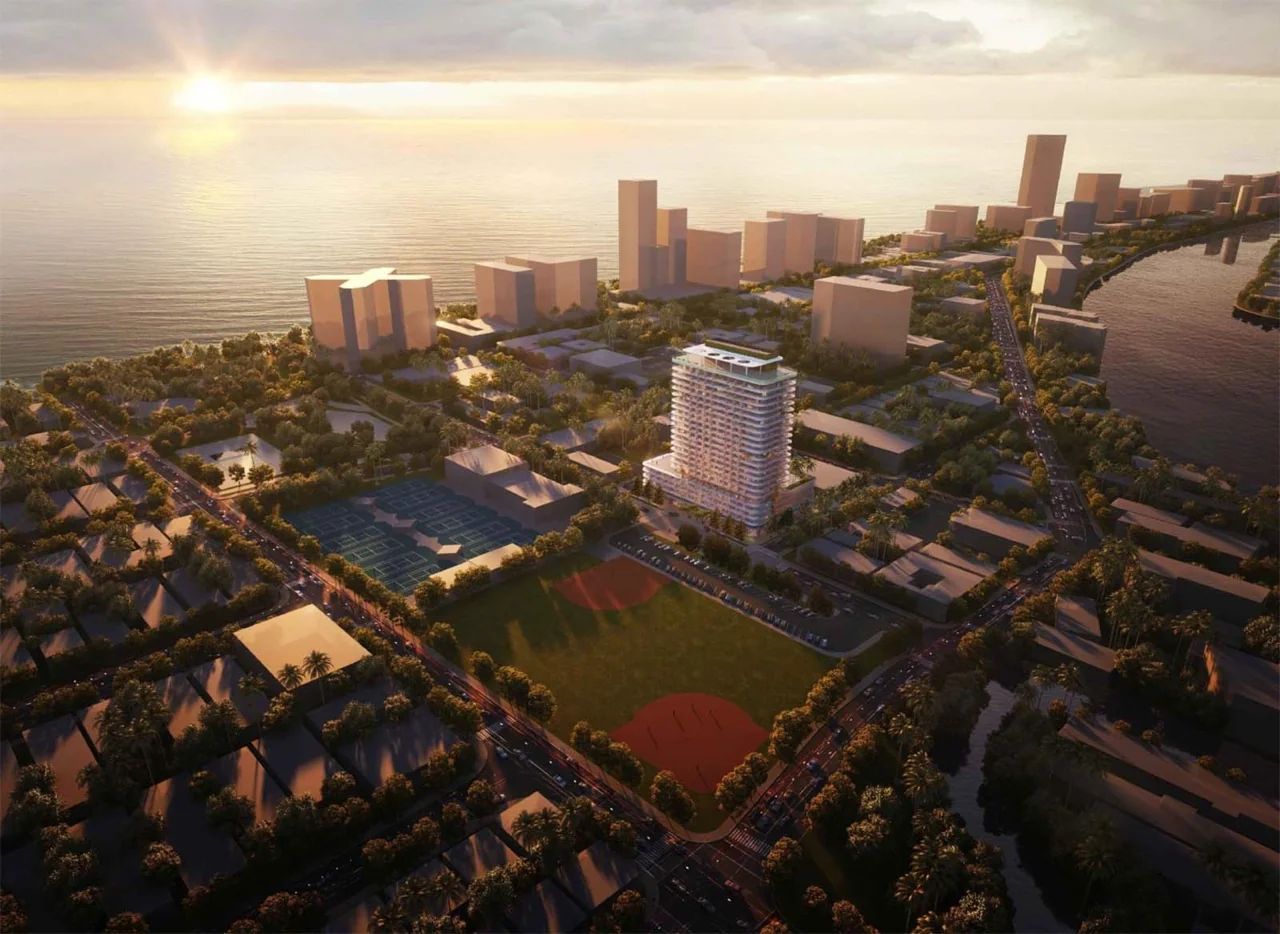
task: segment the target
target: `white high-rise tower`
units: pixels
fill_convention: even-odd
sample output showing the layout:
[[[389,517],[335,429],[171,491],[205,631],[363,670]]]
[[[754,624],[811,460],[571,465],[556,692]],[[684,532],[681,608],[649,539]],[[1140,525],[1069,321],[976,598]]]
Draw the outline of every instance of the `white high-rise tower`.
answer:
[[[732,345],[711,341],[688,348],[673,360],[671,425],[672,451],[644,462],[644,478],[670,495],[737,520],[754,530],[763,527],[774,513],[778,498],[788,484],[797,372],[781,365],[782,357]]]

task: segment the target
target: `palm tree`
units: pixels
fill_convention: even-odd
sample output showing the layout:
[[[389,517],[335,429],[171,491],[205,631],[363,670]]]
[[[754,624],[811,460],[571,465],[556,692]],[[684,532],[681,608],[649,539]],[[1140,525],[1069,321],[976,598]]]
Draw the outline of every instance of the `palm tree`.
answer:
[[[1068,692],[1066,701],[1068,712],[1070,714],[1074,699],[1080,689],[1082,682],[1080,671],[1076,663],[1065,662],[1054,668],[1054,679],[1058,685]]]
[[[239,451],[249,456],[250,465],[252,466],[254,457],[260,448],[254,435],[248,435],[245,440]]]
[[[302,668],[305,674],[319,682],[320,686],[322,704],[324,701],[324,679],[333,669],[332,661],[328,654],[318,650],[314,650],[305,657]]]
[[[908,932],[911,928],[911,922],[915,912],[925,905],[928,895],[921,880],[914,872],[910,871],[903,875],[895,882],[894,889],[895,898],[907,907],[906,921],[903,930]]]
[[[1173,632],[1179,637],[1174,658],[1181,656],[1182,660],[1181,670],[1185,671],[1190,657],[1190,651],[1196,639],[1205,639],[1212,630],[1212,614],[1204,610],[1196,610],[1184,614],[1174,619],[1172,625]],[[1185,655],[1183,647],[1184,640],[1186,640]]]
[[[305,677],[302,670],[298,665],[291,663],[287,663],[281,667],[277,673],[277,678],[281,685],[286,690],[291,691],[296,689],[304,683]]]
[[[453,903],[460,901],[465,897],[466,887],[460,877],[450,870],[444,869],[429,878],[428,886],[431,897],[434,901],[433,907],[445,912],[449,910]]]
[[[1110,875],[1115,871],[1119,848],[1114,829],[1108,820],[1104,818],[1094,822],[1093,826],[1075,848],[1074,855],[1078,864],[1086,873],[1088,879],[1082,905],[1082,912],[1088,908],[1093,887],[1097,881]]]
[[[265,699],[266,695],[266,686],[262,679],[256,675],[246,674],[240,678],[237,684],[238,691],[244,698],[261,697]],[[260,741],[262,731],[262,717],[258,716],[255,721],[257,728],[257,737]]]

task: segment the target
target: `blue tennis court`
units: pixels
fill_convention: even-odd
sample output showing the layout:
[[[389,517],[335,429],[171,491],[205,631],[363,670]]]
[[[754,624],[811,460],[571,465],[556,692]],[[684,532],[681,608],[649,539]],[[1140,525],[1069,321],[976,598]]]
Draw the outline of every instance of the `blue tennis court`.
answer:
[[[457,557],[441,557],[414,542],[407,533],[375,520],[371,510],[349,499],[286,513],[285,517],[300,533],[315,536],[326,553],[338,553],[398,592],[409,593],[432,573],[507,544],[526,545],[536,536],[514,520],[502,516],[426,478],[410,478],[382,488],[372,494],[377,508],[412,521],[416,531],[461,548]]]

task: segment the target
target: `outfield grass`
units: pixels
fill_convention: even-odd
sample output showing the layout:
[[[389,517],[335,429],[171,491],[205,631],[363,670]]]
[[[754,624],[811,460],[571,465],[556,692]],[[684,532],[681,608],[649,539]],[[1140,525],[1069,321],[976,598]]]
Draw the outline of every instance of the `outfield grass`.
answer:
[[[833,664],[832,660],[691,589],[670,581],[648,603],[621,611],[594,611],[572,604],[553,589],[554,582],[598,563],[586,555],[574,555],[465,601],[442,616],[454,626],[465,651],[486,650],[500,664],[512,664],[552,688],[559,706],[550,728],[565,738],[576,721],[586,719],[596,728],[611,730],[628,721],[643,705],[672,692],[705,692],[733,700],[766,730],[779,710],[801,703],[813,682]],[[693,829],[713,828],[721,818],[710,795],[695,795],[700,811]]]

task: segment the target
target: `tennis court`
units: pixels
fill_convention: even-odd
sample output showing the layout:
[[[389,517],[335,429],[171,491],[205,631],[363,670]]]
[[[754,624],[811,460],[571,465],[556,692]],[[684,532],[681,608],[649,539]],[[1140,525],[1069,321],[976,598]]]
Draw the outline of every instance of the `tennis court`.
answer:
[[[433,573],[507,544],[529,544],[535,535],[520,524],[424,478],[411,478],[382,488],[371,494],[375,508],[411,523],[411,528],[398,529],[375,518],[373,509],[351,498],[287,513],[285,517],[300,533],[316,537],[326,553],[338,553],[399,593],[408,593]],[[414,541],[413,532],[436,539],[442,545],[458,545],[455,555],[439,555]]]

